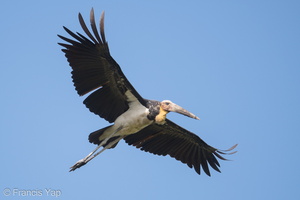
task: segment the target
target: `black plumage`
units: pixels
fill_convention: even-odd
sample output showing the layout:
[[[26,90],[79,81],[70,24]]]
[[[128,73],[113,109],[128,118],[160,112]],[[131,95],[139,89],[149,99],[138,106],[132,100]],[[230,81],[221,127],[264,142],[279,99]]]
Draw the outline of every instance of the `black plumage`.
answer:
[[[200,175],[200,165],[206,174],[210,176],[209,168],[207,163],[214,169],[219,172],[220,165],[216,158],[217,157],[222,160],[226,160],[223,156],[219,155],[227,151],[234,149],[236,145],[225,151],[221,151],[215,148],[208,145],[199,137],[193,133],[179,126],[173,122],[167,119],[165,125],[158,125],[154,123],[151,125],[143,129],[135,134],[129,135],[123,139],[130,145],[132,145],[144,151],[159,155],[165,156],[168,155],[186,164],[191,168],[194,167],[195,171]]]

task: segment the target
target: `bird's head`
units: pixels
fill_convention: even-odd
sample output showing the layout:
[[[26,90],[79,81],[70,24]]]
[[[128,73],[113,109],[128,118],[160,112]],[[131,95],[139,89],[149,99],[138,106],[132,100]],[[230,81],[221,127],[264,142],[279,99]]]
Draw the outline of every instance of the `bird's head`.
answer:
[[[179,113],[186,116],[196,119],[200,120],[199,119],[199,118],[192,113],[188,111],[174,103],[169,100],[165,100],[161,102],[161,105],[160,105],[163,110],[167,112],[174,112]]]

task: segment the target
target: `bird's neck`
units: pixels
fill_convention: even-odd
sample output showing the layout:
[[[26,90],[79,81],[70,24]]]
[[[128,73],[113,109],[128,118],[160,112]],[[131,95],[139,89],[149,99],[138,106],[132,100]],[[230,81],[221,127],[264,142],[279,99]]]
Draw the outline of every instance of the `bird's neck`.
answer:
[[[155,117],[155,121],[156,123],[161,125],[165,123],[166,116],[168,112],[169,111],[166,111],[160,107],[160,109],[159,114]]]

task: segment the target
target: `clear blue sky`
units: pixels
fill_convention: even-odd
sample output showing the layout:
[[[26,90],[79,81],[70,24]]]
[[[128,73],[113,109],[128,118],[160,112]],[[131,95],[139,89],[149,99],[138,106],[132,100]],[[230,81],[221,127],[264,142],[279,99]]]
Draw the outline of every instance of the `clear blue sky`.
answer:
[[[218,199],[244,200],[263,199],[300,199],[299,188],[300,173],[299,169],[300,113],[300,5],[299,1],[254,0],[250,1],[64,1],[30,1],[4,1],[0,2],[1,32],[1,68],[0,79],[1,89],[0,144],[1,155],[0,186],[0,199],[195,199],[213,200]],[[238,142],[238,153],[229,157],[232,161],[220,161],[222,173],[212,172],[212,176],[199,175],[185,165],[169,157],[161,157],[140,151],[122,142],[115,149],[106,151],[87,165],[72,173],[68,172],[69,167],[96,147],[87,141],[88,133],[108,125],[106,121],[89,112],[82,103],[85,97],[79,97],[72,84],[69,66],[57,43],[61,41],[56,34],[67,35],[61,26],[65,26],[74,31],[82,32],[77,17],[79,11],[88,21],[90,8],[94,7],[97,20],[104,9],[106,13],[106,35],[112,55],[122,68],[127,77],[143,97],[158,100],[169,99],[196,114],[202,119],[198,121],[173,113],[169,114],[170,119],[197,134],[209,144],[220,149],[226,149]],[[40,190],[41,196],[33,197],[19,193],[5,194],[24,190]],[[61,191],[58,198],[45,191]]]

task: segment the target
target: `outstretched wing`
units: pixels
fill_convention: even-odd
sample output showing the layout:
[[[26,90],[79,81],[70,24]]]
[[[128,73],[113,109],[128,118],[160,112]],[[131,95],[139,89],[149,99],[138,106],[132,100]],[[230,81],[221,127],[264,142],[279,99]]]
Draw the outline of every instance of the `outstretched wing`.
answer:
[[[200,174],[200,165],[207,175],[210,176],[209,165],[216,171],[220,172],[219,168],[220,166],[217,158],[224,160],[227,160],[219,154],[232,154],[236,152],[231,152],[226,153],[226,151],[230,151],[234,149],[237,145],[235,145],[228,150],[222,151],[210,146],[204,142],[201,138],[194,134],[177,125],[170,120],[166,120],[166,123],[163,125],[158,125],[154,123],[151,125],[132,135],[125,137],[124,140],[130,145],[132,145],[144,151],[163,156],[169,155],[182,162],[187,164],[191,168],[193,167],[198,174]]]
[[[92,34],[87,27],[80,13],[79,14],[79,20],[82,28],[87,36],[87,37],[77,32],[76,34],[65,27],[64,28],[69,35],[74,38],[71,39],[58,35],[58,36],[69,44],[58,43],[65,48],[62,50],[66,56],[70,66],[72,67],[72,77],[75,88],[78,94],[81,96],[93,91],[84,101],[84,103],[89,110],[110,122],[114,122],[117,117],[123,113],[129,108],[125,93],[128,89],[133,94],[142,105],[146,105],[143,99],[136,91],[127,79],[118,64],[111,56],[109,50],[107,41],[105,40],[104,27],[104,13],[102,13],[100,21],[100,34],[98,33],[94,17],[93,8],[90,13],[90,21],[92,30]]]

